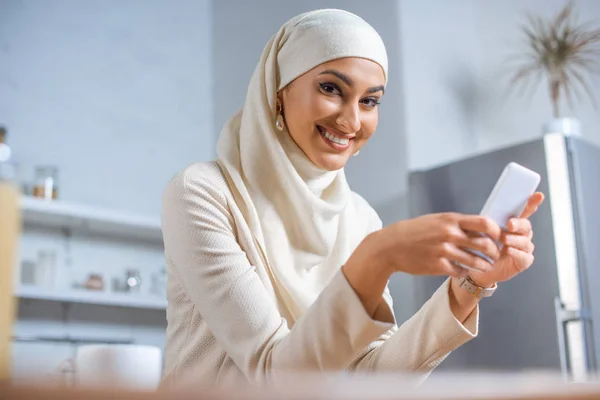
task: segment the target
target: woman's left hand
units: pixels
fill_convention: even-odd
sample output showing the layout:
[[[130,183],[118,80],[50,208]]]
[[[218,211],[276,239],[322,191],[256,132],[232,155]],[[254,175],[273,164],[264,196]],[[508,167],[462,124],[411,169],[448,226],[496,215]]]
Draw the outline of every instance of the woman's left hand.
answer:
[[[478,284],[483,287],[490,287],[499,282],[507,281],[527,269],[533,264],[534,258],[533,254],[534,246],[532,242],[533,232],[529,219],[537,210],[544,200],[544,194],[537,192],[529,198],[528,203],[520,218],[512,218],[508,223],[508,232],[503,232],[502,237],[503,248],[500,253],[500,258],[493,264],[492,271],[487,272],[475,271],[470,272],[471,278]]]

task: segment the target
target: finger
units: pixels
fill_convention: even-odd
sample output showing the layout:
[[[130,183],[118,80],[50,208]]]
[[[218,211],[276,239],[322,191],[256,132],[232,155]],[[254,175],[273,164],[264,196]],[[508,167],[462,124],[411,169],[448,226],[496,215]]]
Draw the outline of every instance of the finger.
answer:
[[[458,223],[461,228],[466,231],[471,231],[480,233],[484,234],[488,236],[495,241],[499,240],[501,236],[501,229],[498,224],[497,224],[489,218],[483,216],[473,215],[464,215],[459,218]]]
[[[482,253],[494,262],[498,260],[500,256],[500,251],[497,244],[493,240],[486,236],[481,236],[477,234],[473,234],[471,233],[463,239],[459,241],[458,246],[467,251],[472,250]]]
[[[487,272],[492,271],[492,264],[480,257],[472,254],[455,246],[449,245],[445,254],[444,257],[451,261],[453,261],[463,265],[469,268],[472,268],[483,272]]]
[[[543,203],[544,199],[544,195],[540,192],[535,192],[528,200],[528,201],[527,205],[524,210],[520,216],[520,218],[528,218],[536,212],[539,206]]]
[[[454,262],[452,262],[446,259],[442,259],[442,263],[443,263],[446,274],[450,276],[459,278],[467,276],[469,274],[469,270],[460,266],[460,265]]]
[[[511,218],[508,222],[507,227],[509,232],[526,236],[529,236],[533,231],[531,222],[529,219],[521,218]]]
[[[515,265],[519,272],[521,272],[529,268],[533,264],[534,260],[534,256],[531,254],[521,250],[511,247],[507,247],[506,250],[507,254],[513,258]]]
[[[532,254],[534,250],[534,245],[529,237],[520,235],[507,234],[503,238],[503,243],[507,246]]]

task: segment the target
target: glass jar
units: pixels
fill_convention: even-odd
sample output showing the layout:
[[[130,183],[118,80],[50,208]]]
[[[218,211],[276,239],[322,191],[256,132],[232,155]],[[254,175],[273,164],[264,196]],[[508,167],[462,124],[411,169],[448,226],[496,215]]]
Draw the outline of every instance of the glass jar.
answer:
[[[58,196],[58,169],[53,166],[40,166],[35,168],[35,178],[33,186],[32,195],[35,197],[42,198],[48,200],[55,200]]]

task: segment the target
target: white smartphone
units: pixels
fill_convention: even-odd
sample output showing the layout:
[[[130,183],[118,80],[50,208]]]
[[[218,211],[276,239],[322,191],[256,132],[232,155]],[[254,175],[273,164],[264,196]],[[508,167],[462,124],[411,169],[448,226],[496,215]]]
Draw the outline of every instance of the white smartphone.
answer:
[[[481,211],[480,215],[488,217],[498,224],[503,230],[507,230],[507,223],[511,218],[520,216],[524,210],[530,197],[534,194],[541,180],[540,174],[512,161],[504,169]]]
[[[508,230],[507,225],[509,220],[514,217],[519,217],[526,207],[528,200],[535,192],[539,185],[541,178],[539,174],[515,162],[510,162],[504,169],[482,209],[480,215],[488,217],[498,224],[502,230]],[[481,257],[491,263],[494,262],[482,253],[472,250],[468,251]],[[497,243],[498,247],[502,248],[502,243]],[[463,268],[472,269],[461,264],[460,264]]]

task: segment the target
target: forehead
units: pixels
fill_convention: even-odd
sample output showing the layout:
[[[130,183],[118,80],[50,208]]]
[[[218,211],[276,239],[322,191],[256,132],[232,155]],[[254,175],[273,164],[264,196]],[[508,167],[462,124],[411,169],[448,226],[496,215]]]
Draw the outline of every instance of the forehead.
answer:
[[[330,61],[319,65],[311,71],[311,75],[316,76],[328,70],[334,70],[342,73],[350,78],[358,86],[372,87],[375,86],[385,85],[385,76],[382,67],[377,63],[367,59],[355,57],[348,57]]]

